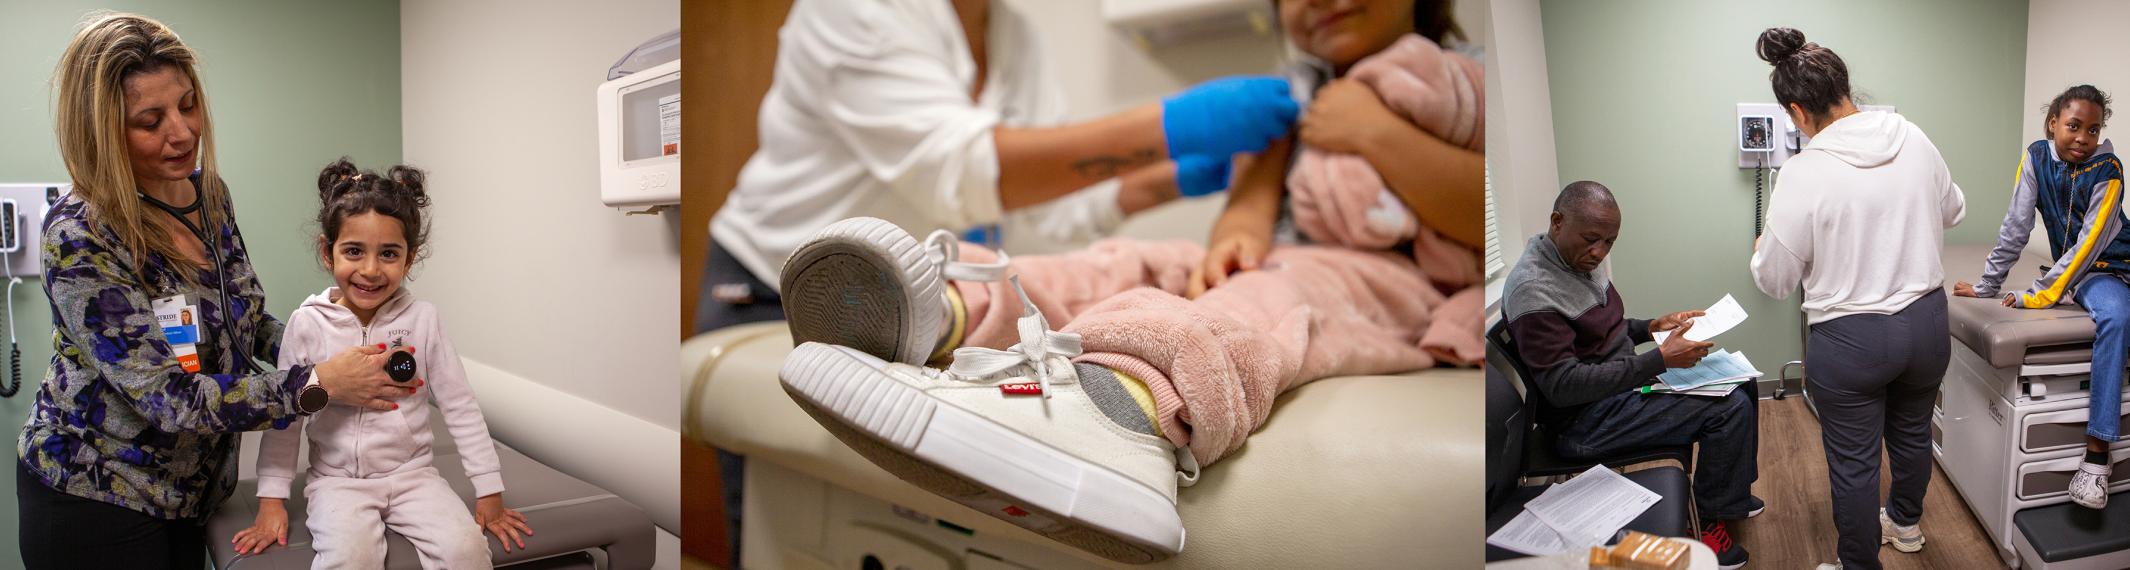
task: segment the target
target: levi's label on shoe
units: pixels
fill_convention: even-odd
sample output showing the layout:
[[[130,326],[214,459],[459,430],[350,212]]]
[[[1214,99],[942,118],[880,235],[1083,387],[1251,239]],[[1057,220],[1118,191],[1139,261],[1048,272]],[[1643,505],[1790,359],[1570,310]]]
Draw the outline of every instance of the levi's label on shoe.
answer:
[[[965,502],[966,505],[1028,529],[1041,531],[1053,527],[1057,524],[1055,520],[1036,513],[1017,504],[1008,502],[998,496],[988,495],[968,498]]]
[[[1003,384],[999,386],[1003,395],[1042,395],[1042,388],[1040,383],[1032,382],[1021,383]]]

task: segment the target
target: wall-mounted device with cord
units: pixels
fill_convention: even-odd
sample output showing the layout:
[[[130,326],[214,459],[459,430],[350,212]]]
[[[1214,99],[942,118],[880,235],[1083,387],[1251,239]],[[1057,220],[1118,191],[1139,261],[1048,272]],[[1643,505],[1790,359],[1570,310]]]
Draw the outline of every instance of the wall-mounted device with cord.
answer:
[[[72,189],[70,184],[54,183],[0,183],[0,276],[7,278],[5,316],[10,353],[7,376],[0,384],[0,397],[11,397],[18,393],[21,385],[21,355],[19,347],[17,325],[13,308],[13,295],[25,276],[34,278],[41,275],[41,246],[42,224],[51,206]]]

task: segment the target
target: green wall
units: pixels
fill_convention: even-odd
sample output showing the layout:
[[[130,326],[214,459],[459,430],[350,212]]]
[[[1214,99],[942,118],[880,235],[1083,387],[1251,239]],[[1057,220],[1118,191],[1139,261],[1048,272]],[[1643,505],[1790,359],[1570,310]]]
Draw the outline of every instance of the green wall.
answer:
[[[52,134],[50,75],[82,16],[97,8],[139,12],[172,26],[202,57],[201,71],[216,125],[219,164],[231,187],[239,219],[274,313],[285,317],[307,296],[331,284],[312,251],[318,168],[344,154],[366,167],[387,165],[401,158],[399,7],[395,1],[166,1],[116,0],[108,2],[0,0],[0,134],[0,182],[65,182],[67,177]],[[49,309],[37,280],[27,280],[14,294],[25,368],[23,393],[0,402],[0,433],[5,433],[9,457],[51,353]],[[0,470],[0,568],[19,568],[13,468]]]
[[[1758,292],[1747,269],[1753,245],[1754,171],[1737,167],[1734,120],[1736,103],[1774,103],[1767,65],[1753,49],[1759,33],[1770,26],[1794,27],[1844,57],[1861,102],[1894,105],[1938,145],[1967,199],[1968,217],[1946,237],[1952,243],[1991,243],[2008,201],[2017,151],[2030,136],[2017,132],[2026,113],[2022,100],[2028,8],[2025,1],[1940,1],[1930,0],[1754,2],[1547,0],[1541,6],[1560,181],[1596,180],[1614,190],[1623,210],[1623,230],[1611,258],[1616,282],[1631,315],[1650,317],[1664,312],[1703,308],[1729,293],[1752,315],[1748,323],[1717,338],[1720,347],[1743,351],[1770,376],[1801,352],[1798,295],[1779,302]]]

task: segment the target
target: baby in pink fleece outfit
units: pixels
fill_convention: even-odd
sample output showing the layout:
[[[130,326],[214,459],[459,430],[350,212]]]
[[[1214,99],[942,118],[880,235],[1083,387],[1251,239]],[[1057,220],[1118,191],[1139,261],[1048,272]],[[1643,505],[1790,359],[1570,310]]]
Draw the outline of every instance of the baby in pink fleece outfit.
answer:
[[[1472,207],[1449,206],[1434,219],[1471,223],[1456,235],[1475,244],[1482,192],[1478,101],[1483,83],[1470,59],[1438,50],[1428,37],[1452,37],[1446,4],[1397,2],[1323,3],[1288,0],[1278,4],[1292,41],[1306,53],[1404,96],[1388,106],[1359,81],[1335,80],[1323,88],[1300,127],[1300,141],[1314,148],[1291,168],[1285,159],[1293,141],[1277,144],[1241,173],[1207,248],[1189,242],[1103,241],[1069,254],[1010,258],[1001,275],[1017,275],[1030,301],[1052,323],[1083,338],[1084,353],[1074,360],[1122,371],[1143,382],[1155,401],[1154,421],[1174,444],[1190,447],[1198,461],[1208,464],[1237,449],[1268,417],[1276,395],[1306,382],[1333,376],[1405,372],[1444,364],[1470,366],[1483,360],[1480,262],[1474,248],[1418,222],[1414,257],[1389,251],[1390,242],[1375,246],[1323,238],[1308,246],[1271,243],[1284,189],[1298,211],[1305,197],[1364,189],[1373,196],[1388,191],[1371,155],[1333,153],[1360,142],[1401,159],[1433,156],[1432,163],[1461,169],[1429,172],[1430,192],[1468,197]],[[937,354],[959,347],[1005,348],[1018,342],[1019,296],[1006,281],[952,281],[963,321]],[[1303,176],[1318,167],[1363,169],[1372,185],[1348,184],[1342,177]],[[998,253],[965,243],[957,249],[959,262],[981,265],[998,261]],[[1380,145],[1374,135],[1348,138],[1358,132],[1390,132]],[[1416,13],[1396,16],[1405,5]],[[1401,202],[1397,213],[1412,217]]]
[[[424,568],[490,568],[492,556],[482,530],[494,532],[507,550],[531,532],[522,514],[502,506],[504,486],[498,455],[457,354],[431,304],[416,300],[401,285],[427,234],[421,217],[427,202],[420,171],[396,166],[385,176],[359,171],[342,159],[319,176],[322,196],[320,255],[338,285],[309,298],[288,320],[278,361],[282,368],[322,361],[349,346],[376,345],[403,351],[414,361],[413,376],[403,380],[429,389],[427,398],[418,391],[389,410],[332,405],[288,427],[265,433],[258,458],[260,510],[255,525],[234,537],[238,553],[256,553],[286,542],[288,520],[283,502],[289,498],[299,446],[307,434],[310,447],[305,491],[314,568],[379,568],[385,566],[385,530],[395,531],[413,542]],[[473,513],[433,466],[431,421],[432,401],[453,439],[477,500]]]

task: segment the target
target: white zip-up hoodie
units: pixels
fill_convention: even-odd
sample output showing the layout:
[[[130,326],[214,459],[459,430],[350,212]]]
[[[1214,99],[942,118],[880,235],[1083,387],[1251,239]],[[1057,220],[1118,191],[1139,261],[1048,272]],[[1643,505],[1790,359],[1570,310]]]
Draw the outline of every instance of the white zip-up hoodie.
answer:
[[[1942,251],[1944,231],[1958,224],[1965,214],[1964,194],[1952,179],[1941,153],[1917,126],[1895,113],[1872,111],[1853,114],[1829,124],[1780,170],[1766,215],[1766,231],[1750,265],[1758,289],[1779,300],[1802,283],[1809,325],[1852,314],[1894,314],[1921,296],[1943,287]]]
[[[352,346],[383,344],[395,350],[402,346],[414,346],[418,377],[426,383],[416,397],[399,400],[399,409],[386,411],[335,404],[284,429],[265,432],[257,461],[259,498],[288,498],[301,433],[309,435],[309,477],[382,478],[432,465],[431,400],[441,411],[478,498],[504,491],[497,453],[460,361],[431,304],[416,300],[403,288],[380,307],[367,327],[350,310],[332,301],[340,295],[337,286],[307,299],[287,320],[279,362],[280,368],[321,363]]]

